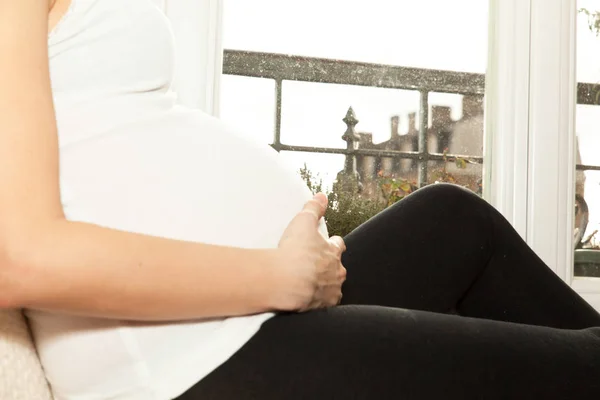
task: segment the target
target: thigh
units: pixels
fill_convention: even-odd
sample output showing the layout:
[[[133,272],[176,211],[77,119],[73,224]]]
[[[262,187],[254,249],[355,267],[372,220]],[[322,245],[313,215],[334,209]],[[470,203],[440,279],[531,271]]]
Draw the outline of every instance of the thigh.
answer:
[[[205,399],[274,399],[366,399],[510,399],[514,398],[573,399],[597,398],[600,393],[600,332],[592,330],[571,331],[417,311],[371,306],[342,306],[335,308],[300,314],[279,315],[266,323],[252,340],[228,361],[186,393],[180,400]]]

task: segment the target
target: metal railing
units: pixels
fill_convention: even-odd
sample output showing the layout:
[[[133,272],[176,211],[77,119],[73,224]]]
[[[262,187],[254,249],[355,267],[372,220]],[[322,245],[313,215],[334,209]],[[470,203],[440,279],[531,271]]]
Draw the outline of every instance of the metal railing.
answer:
[[[428,161],[455,161],[458,157],[473,163],[483,164],[483,157],[457,154],[445,154],[428,151],[429,121],[429,94],[433,92],[483,96],[485,91],[485,74],[415,68],[280,54],[231,50],[224,50],[223,74],[270,79],[275,81],[275,128],[272,147],[279,151],[291,151],[336,154],[347,155],[343,173],[352,176],[357,176],[357,156],[369,156],[416,160],[418,164],[418,187],[425,185],[428,179]],[[355,128],[358,121],[351,106],[344,120],[348,128],[342,137],[346,144],[346,149],[285,144],[281,141],[282,84],[283,80],[319,83],[338,84],[418,91],[420,95],[418,119],[418,151],[406,151],[360,148],[360,137]],[[577,93],[577,104],[600,105],[600,85],[579,83]],[[584,165],[577,165],[577,170],[600,170],[600,166]]]

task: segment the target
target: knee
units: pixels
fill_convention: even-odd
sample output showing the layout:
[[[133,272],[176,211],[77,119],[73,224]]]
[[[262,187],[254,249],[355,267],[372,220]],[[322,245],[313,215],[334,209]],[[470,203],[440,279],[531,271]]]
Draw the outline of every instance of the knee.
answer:
[[[428,185],[413,192],[410,196],[418,197],[422,199],[427,199],[442,200],[445,202],[456,200],[459,202],[481,202],[482,200],[478,195],[468,189],[467,189],[455,184],[445,183],[437,183]]]
[[[447,215],[460,215],[469,214],[474,216],[476,214],[487,215],[490,205],[475,193],[458,185],[445,183],[438,183],[426,186],[417,190],[405,198],[405,200],[426,209],[430,212],[437,210]]]

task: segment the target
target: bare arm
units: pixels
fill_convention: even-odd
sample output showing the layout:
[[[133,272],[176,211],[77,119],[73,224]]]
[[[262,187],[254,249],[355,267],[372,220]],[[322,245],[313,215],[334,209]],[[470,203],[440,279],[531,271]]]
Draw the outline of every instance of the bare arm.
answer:
[[[304,299],[315,279],[307,272],[303,278],[290,268],[282,268],[280,260],[286,259],[281,250],[247,250],[171,240],[123,232],[65,220],[60,201],[57,131],[50,89],[47,48],[48,3],[40,0],[0,0],[0,181],[2,185],[0,192],[0,307],[36,308],[95,316],[148,320],[164,320],[249,314],[274,309],[301,308],[310,301],[313,294]]]

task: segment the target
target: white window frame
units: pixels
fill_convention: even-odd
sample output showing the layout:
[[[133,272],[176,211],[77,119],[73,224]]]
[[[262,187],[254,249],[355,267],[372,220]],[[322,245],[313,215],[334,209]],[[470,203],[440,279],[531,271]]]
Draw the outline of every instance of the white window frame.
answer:
[[[577,0],[490,0],[490,56],[487,84],[486,156],[491,160],[489,164],[487,198],[502,212],[539,256],[548,264],[553,271],[600,311],[600,279],[573,278],[573,214],[575,179],[576,47]]]
[[[486,139],[486,153],[491,167],[488,176],[488,198],[495,207],[499,209],[523,237],[550,267],[565,280],[567,273],[559,267],[565,258],[557,255],[566,250],[562,242],[567,206],[560,208],[558,203],[564,201],[565,195],[557,193],[565,187],[564,170],[559,174],[562,187],[558,189],[556,175],[560,159],[563,165],[567,162],[569,149],[561,146],[569,134],[563,129],[565,125],[564,115],[570,115],[570,103],[561,100],[569,97],[566,77],[571,76],[570,63],[561,58],[560,40],[569,35],[564,33],[565,26],[558,26],[555,12],[571,0],[490,0],[490,47],[487,80]],[[550,173],[542,172],[540,168],[550,168]],[[548,221],[554,221],[554,226],[549,226]],[[559,217],[558,209],[564,212]],[[560,250],[555,246],[560,242]]]
[[[529,93],[530,77],[529,64],[531,5],[531,0],[490,0],[489,11],[489,39],[488,64],[486,78],[485,146],[484,150],[486,162],[484,166],[485,182],[484,195],[509,221],[523,238],[527,237],[528,229],[527,218],[528,178],[527,174],[529,155]]]
[[[528,233],[528,242],[559,276],[569,284],[573,283],[572,275],[573,253],[573,215],[575,187],[575,122],[576,88],[575,48],[576,36],[576,0],[532,0],[531,40],[530,129],[530,145],[528,218],[532,228]]]
[[[532,36],[534,36],[531,54],[531,70],[532,82],[530,92],[530,138],[531,142],[529,174],[530,180],[528,214],[532,228],[527,241],[536,251],[555,271],[564,280],[596,308],[600,310],[600,279],[573,277],[573,218],[575,182],[575,144],[576,88],[576,40],[577,0],[532,0]]]
[[[200,109],[211,115],[218,116],[219,112],[219,91],[220,77],[222,73],[222,30],[223,0],[154,0],[165,12],[172,24],[177,52],[174,88],[177,93],[179,103],[189,107]]]

